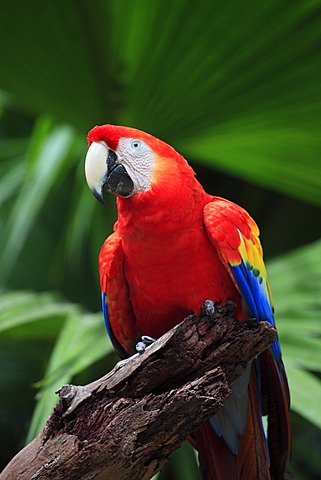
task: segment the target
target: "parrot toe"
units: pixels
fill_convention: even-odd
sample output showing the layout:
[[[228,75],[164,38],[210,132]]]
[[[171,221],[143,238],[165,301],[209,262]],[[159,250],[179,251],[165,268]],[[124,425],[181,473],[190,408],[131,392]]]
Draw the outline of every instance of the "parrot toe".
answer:
[[[205,300],[203,305],[201,306],[199,314],[200,317],[204,316],[208,316],[213,322],[214,318],[215,305],[214,301],[210,300]]]
[[[153,343],[157,340],[149,336],[144,335],[141,337],[141,341],[139,341],[136,345],[136,352],[140,354],[141,354],[145,351],[147,347],[153,344]]]

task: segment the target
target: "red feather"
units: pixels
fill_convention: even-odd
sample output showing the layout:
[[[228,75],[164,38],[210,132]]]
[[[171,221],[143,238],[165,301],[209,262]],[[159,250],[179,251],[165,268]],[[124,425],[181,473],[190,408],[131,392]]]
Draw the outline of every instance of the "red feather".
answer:
[[[257,381],[255,368],[253,365],[249,387],[249,393],[248,414],[246,431],[239,439],[239,443],[237,459],[237,480],[244,480],[253,479],[262,480],[271,480],[269,468],[269,461],[267,449],[267,444],[262,427],[262,421],[260,413],[260,408],[257,387]]]
[[[148,134],[132,128],[105,125],[91,130],[88,136],[88,143],[103,141],[116,152],[121,136],[143,140],[155,154],[149,189],[135,194],[128,198],[117,197],[118,217],[114,233],[105,243],[99,256],[102,289],[107,299],[109,322],[115,342],[126,352],[131,353],[137,337],[148,334],[156,339],[192,312],[197,313],[206,299],[224,303],[231,299],[237,306],[236,314],[239,319],[246,318],[249,306],[243,292],[261,302],[259,312],[272,311],[270,292],[266,277],[258,229],[254,221],[244,209],[226,200],[206,194],[183,157],[167,144]],[[259,357],[260,372],[252,368],[248,394],[248,415],[245,434],[239,437],[237,456],[232,453],[223,439],[216,434],[211,423],[206,422],[194,435],[200,454],[202,475],[205,480],[270,480],[267,444],[269,451],[272,477],[282,479],[290,442],[288,406],[288,388],[283,364],[267,352]],[[269,417],[268,444],[265,439],[261,419],[261,404]],[[257,381],[256,375],[261,372],[261,382]],[[258,394],[258,384],[260,384],[262,400]],[[260,320],[272,320],[263,316]]]
[[[236,460],[235,455],[232,454],[226,446],[224,440],[216,435],[208,420],[206,421],[199,430],[195,432],[196,445],[199,452],[200,469],[200,473],[203,480],[238,480],[236,469]]]

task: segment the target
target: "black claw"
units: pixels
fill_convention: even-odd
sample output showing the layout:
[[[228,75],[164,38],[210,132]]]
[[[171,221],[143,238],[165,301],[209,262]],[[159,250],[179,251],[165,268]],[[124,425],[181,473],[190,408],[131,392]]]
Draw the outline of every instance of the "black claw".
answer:
[[[153,344],[156,340],[153,338],[149,336],[144,335],[141,337],[141,341],[136,344],[136,349],[137,353],[141,354],[145,351],[147,347]]]
[[[200,310],[200,316],[202,316],[206,315],[207,316],[213,321],[214,319],[215,305],[214,301],[210,300],[205,300],[204,304],[203,305]]]

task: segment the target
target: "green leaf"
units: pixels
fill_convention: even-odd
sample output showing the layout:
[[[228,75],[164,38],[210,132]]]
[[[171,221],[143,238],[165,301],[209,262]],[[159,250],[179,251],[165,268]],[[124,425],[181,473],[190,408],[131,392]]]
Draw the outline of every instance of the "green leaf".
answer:
[[[7,277],[13,267],[30,231],[34,226],[37,215],[50,191],[61,175],[66,175],[68,171],[68,164],[74,161],[74,149],[78,142],[75,132],[70,126],[61,126],[51,127],[51,122],[46,118],[42,118],[38,123],[31,141],[27,163],[24,168],[23,181],[3,234],[3,246],[0,258],[0,269],[3,279]]]
[[[321,240],[312,244],[275,259],[268,263],[268,273],[275,302],[276,320],[282,351],[290,386],[292,409],[320,428],[321,424],[317,411],[321,401],[321,380],[310,372],[321,372],[320,354],[321,350],[321,325],[320,320],[321,302],[320,298],[321,284]]]
[[[309,201],[316,204],[321,205],[321,164],[317,160],[321,150],[321,140],[317,129],[313,126],[306,125],[305,129],[289,124],[285,118],[283,125],[275,125],[270,122],[266,123],[263,114],[255,118],[232,122],[221,127],[213,127],[210,131],[202,133],[196,138],[187,139],[178,143],[182,150],[187,155],[200,159],[206,164],[253,182]]]
[[[0,298],[0,329],[1,341],[9,340],[17,342],[17,348],[20,348],[21,341],[40,340],[51,341],[57,338],[56,342],[49,360],[43,380],[37,382],[36,386],[40,389],[37,395],[37,403],[28,436],[28,442],[42,429],[57,400],[54,392],[65,383],[69,382],[72,377],[83,371],[97,361],[113,351],[112,346],[105,331],[102,314],[86,314],[81,311],[79,306],[62,301],[52,294],[42,294],[31,292],[6,292]]]
[[[159,480],[167,479],[170,474],[174,478],[181,478],[185,480],[194,480],[199,477],[198,465],[197,460],[198,454],[193,448],[188,441],[184,441],[178,449],[173,452],[170,457],[170,461],[164,468],[159,475]]]
[[[68,383],[75,375],[84,370],[97,361],[113,351],[113,347],[109,341],[104,328],[104,323],[102,318],[102,314],[90,315],[71,315],[63,327],[57,340],[49,361],[44,378],[36,384],[41,388],[37,396],[38,399],[26,441],[29,442],[41,431],[45,423],[58,399],[54,392],[58,390],[62,385]]]
[[[55,324],[59,319],[62,320],[80,310],[77,306],[62,301],[52,294],[46,293],[40,293],[21,291],[16,292],[6,292],[1,295],[0,300],[0,334],[17,338],[21,337],[24,338],[46,338],[54,336],[57,332],[57,327]],[[58,323],[59,327],[62,324]]]
[[[321,428],[320,410],[321,394],[321,382],[317,377],[306,371],[294,368],[290,365],[287,369],[290,381],[291,401],[291,405],[294,410],[299,413],[313,424],[319,428]]]
[[[253,4],[251,0],[244,0],[241,7],[235,0],[219,4],[201,0],[197,8],[191,0],[184,2],[129,0],[96,0],[94,10],[90,1],[66,2],[58,0],[43,9],[39,8],[38,2],[30,2],[27,9],[16,8],[15,2],[8,2],[2,9],[0,40],[6,49],[1,60],[0,87],[9,92],[34,111],[48,113],[83,130],[87,130],[97,123],[115,123],[136,126],[168,141],[188,157],[260,185],[321,205],[321,166],[320,161],[321,98],[320,1],[279,3],[275,0]],[[11,34],[15,24],[15,36]]]

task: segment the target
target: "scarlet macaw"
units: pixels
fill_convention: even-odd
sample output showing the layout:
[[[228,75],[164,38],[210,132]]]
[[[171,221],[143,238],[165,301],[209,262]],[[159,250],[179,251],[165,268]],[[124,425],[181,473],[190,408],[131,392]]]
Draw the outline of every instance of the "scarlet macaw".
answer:
[[[157,338],[174,326],[173,321],[198,312],[206,299],[224,303],[229,299],[236,304],[236,316],[240,321],[252,317],[274,323],[271,294],[263,261],[258,227],[246,211],[230,201],[207,194],[195,177],[194,172],[185,159],[170,146],[149,134],[132,128],[108,125],[94,127],[88,134],[89,148],[86,159],[86,178],[90,188],[98,200],[103,203],[103,190],[117,194],[118,219],[113,232],[104,243],[99,256],[100,279],[102,292],[102,305],[107,330],[115,348],[122,358],[135,353],[135,344],[143,334]],[[279,344],[277,339],[273,345],[252,362],[233,386],[231,395],[217,415],[203,425],[194,435],[199,450],[204,479],[232,480],[283,479],[290,441],[289,410],[289,391]],[[268,415],[268,427],[266,436],[262,422],[262,415]]]

